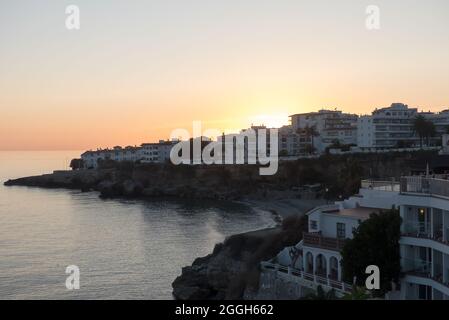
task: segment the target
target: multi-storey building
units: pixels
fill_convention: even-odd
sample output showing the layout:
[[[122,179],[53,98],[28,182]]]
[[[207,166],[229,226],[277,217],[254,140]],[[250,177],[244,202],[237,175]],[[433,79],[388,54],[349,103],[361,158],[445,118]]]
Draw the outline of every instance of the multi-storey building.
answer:
[[[138,147],[129,146],[124,148],[117,146],[112,149],[100,149],[93,151],[87,151],[80,155],[86,169],[94,169],[98,167],[99,163],[103,160],[111,160],[119,162],[124,161],[134,162],[151,163],[149,162],[162,163],[167,162],[170,158],[170,151],[175,142],[162,140],[157,143],[145,143]]]
[[[282,156],[300,156],[307,155],[309,150],[308,146],[311,146],[311,136],[306,135],[303,131],[298,131],[294,130],[292,126],[284,126],[279,129],[278,137],[279,153]]]
[[[314,127],[317,133],[317,136],[312,136],[314,146],[318,153],[323,153],[327,147],[337,142],[344,145],[355,145],[357,142],[357,122],[358,116],[354,114],[343,113],[342,111],[334,110],[320,110],[316,112],[290,115],[291,125],[294,131],[299,132],[307,128]]]
[[[320,286],[326,291],[333,289],[339,297],[351,292],[352,284],[343,282],[341,263],[342,258],[340,253],[346,241],[353,237],[353,232],[361,222],[369,218],[372,213],[378,213],[383,209],[389,209],[395,204],[395,194],[380,190],[382,201],[378,201],[379,194],[373,193],[371,189],[362,188],[358,195],[331,205],[320,206],[308,212],[308,232],[303,233],[303,239],[295,246],[286,248],[270,261],[262,262],[261,266],[263,271],[261,277],[262,288],[273,288],[279,279],[283,281],[280,285],[293,287],[289,298],[296,299],[313,292]]]
[[[81,156],[85,168],[94,169],[98,167],[99,162],[103,160],[124,161],[136,162],[136,161],[140,160],[140,147],[135,147],[129,146],[124,148],[117,146],[112,149],[99,149],[95,151],[88,151],[84,152]]]
[[[334,205],[316,208],[308,213],[309,219],[308,233],[305,233],[302,241],[294,247],[285,248],[274,260],[262,263],[262,284],[266,287],[281,278],[290,283],[296,284],[297,298],[321,285],[325,292],[333,288],[340,295],[350,291],[350,285],[341,282],[340,252],[346,238],[352,238],[352,229],[357,227],[360,222],[366,220],[371,212],[394,207],[398,208],[402,219],[400,245],[401,270],[400,299],[420,299],[449,300],[449,175],[438,176],[404,176],[398,182],[390,181],[376,181],[368,180],[362,181],[359,194]]]
[[[265,126],[253,126],[249,127],[251,128],[241,130],[240,133],[230,134],[225,134],[217,137],[217,141],[223,145],[223,161],[228,164],[232,163],[237,164],[250,163],[252,161],[256,161],[260,154],[270,155],[272,148],[277,152],[278,148],[274,148],[271,144],[271,135],[274,130],[279,130],[275,128],[268,128]],[[261,146],[265,146],[265,150],[261,150]],[[263,131],[265,134],[261,135],[259,131]],[[261,140],[260,142],[259,139],[265,139],[265,143]],[[250,154],[251,156],[251,161],[249,161]],[[277,135],[275,139],[279,139]]]
[[[437,135],[437,137],[441,136],[441,135],[449,133],[449,109],[436,113],[428,112],[424,114],[427,119],[432,121],[434,123]]]
[[[401,103],[393,103],[390,107],[378,109],[372,112],[372,115],[366,116],[361,116],[358,120],[357,145],[361,148],[387,148],[418,145],[419,141],[419,137],[415,134],[413,127],[413,120],[418,114],[417,108],[410,108],[406,105]]]
[[[170,152],[174,144],[172,141],[168,141],[160,140],[159,143],[145,143],[141,145],[140,152],[140,158],[139,160],[143,163],[164,163],[170,160]]]

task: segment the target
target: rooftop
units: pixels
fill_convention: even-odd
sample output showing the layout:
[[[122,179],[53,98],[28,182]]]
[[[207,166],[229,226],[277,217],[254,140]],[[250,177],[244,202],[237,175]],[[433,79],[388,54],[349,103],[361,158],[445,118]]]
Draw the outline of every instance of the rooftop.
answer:
[[[381,209],[376,208],[364,207],[357,207],[355,208],[349,208],[333,210],[332,209],[328,210],[323,210],[322,213],[335,215],[342,216],[352,217],[360,219],[368,219],[372,213],[380,213]]]

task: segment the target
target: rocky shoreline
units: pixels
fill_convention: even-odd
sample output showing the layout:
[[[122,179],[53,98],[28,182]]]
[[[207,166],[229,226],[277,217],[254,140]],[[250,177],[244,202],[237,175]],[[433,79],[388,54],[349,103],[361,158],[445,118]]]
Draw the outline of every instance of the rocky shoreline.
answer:
[[[313,205],[304,200],[289,198],[293,195],[288,192],[272,191],[265,190],[262,194],[256,190],[250,193],[238,188],[233,191],[229,191],[229,185],[224,188],[200,186],[194,178],[189,185],[180,179],[176,185],[169,179],[165,180],[166,184],[158,183],[147,183],[135,177],[123,175],[122,171],[113,169],[89,170],[55,171],[55,173],[9,180],[3,183],[7,186],[26,186],[31,187],[76,189],[84,191],[97,191],[103,198],[126,197],[153,198],[170,197],[177,198],[216,199],[240,202],[262,210],[271,212],[278,227],[245,233],[231,236],[222,243],[216,245],[212,253],[208,256],[196,259],[192,265],[182,268],[182,273],[173,283],[173,294],[176,299],[186,300],[195,299],[241,299],[247,291],[257,290],[259,275],[259,267],[260,261],[273,258],[283,247],[297,243],[300,239],[302,222],[295,210],[303,211]],[[304,204],[298,205],[299,201]]]
[[[260,262],[272,258],[285,247],[293,245],[302,240],[302,233],[306,226],[306,217],[290,216],[279,227],[244,233],[228,237],[224,242],[216,245],[212,253],[207,256],[196,259],[191,266],[182,268],[182,273],[172,284],[174,298],[181,300],[202,300],[206,299],[215,300],[228,300],[242,299],[258,290],[260,274]]]

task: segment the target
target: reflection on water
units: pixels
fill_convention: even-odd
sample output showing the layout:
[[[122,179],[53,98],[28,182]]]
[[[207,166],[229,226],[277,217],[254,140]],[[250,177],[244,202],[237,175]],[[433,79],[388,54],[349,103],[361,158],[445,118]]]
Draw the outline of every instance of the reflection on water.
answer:
[[[69,190],[51,190],[22,187],[6,187],[0,185],[0,298],[13,299],[171,299],[171,283],[180,272],[183,266],[191,264],[196,257],[209,254],[216,243],[222,241],[224,237],[236,233],[268,226],[273,224],[269,214],[252,210],[242,205],[213,201],[183,201],[101,200],[96,193],[85,193]],[[60,169],[81,152],[0,152],[0,180],[28,175],[50,172],[54,169]],[[81,290],[69,291],[65,288],[65,267],[72,264],[79,266],[81,273]]]

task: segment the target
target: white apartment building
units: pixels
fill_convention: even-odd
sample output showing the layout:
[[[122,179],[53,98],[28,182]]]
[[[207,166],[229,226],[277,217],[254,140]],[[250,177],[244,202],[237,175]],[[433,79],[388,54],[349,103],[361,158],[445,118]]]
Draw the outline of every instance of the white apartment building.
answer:
[[[442,137],[442,148],[439,153],[441,155],[449,155],[449,133],[447,134],[443,134]]]
[[[362,116],[358,119],[357,145],[361,148],[387,148],[396,147],[402,144],[411,146],[419,144],[419,139],[413,129],[413,120],[418,114],[417,108],[410,108],[406,105],[401,103],[393,103],[390,107],[378,109],[372,112],[372,115]]]
[[[94,151],[88,151],[84,152],[81,156],[85,168],[90,169],[94,169],[98,167],[98,163],[102,160],[125,161],[135,162],[140,160],[140,147],[135,147],[129,146],[124,148],[117,146],[112,149],[101,149]]]
[[[358,116],[354,114],[343,113],[342,111],[334,110],[324,110],[324,109],[317,112],[290,115],[292,129],[297,132],[301,129],[305,129],[307,127],[315,127],[318,133],[318,136],[314,137],[314,146],[317,150],[318,153],[323,153],[327,147],[338,141],[340,144],[349,145],[357,143],[357,122]]]
[[[331,205],[320,206],[308,212],[308,232],[303,234],[303,240],[293,247],[286,248],[270,261],[262,262],[261,266],[263,271],[261,277],[262,288],[273,287],[280,278],[291,287],[293,284],[292,294],[288,297],[294,299],[302,297],[317,290],[319,285],[326,291],[334,289],[337,295],[341,297],[352,291],[352,284],[343,282],[341,264],[342,257],[340,253],[347,239],[351,239],[355,229],[373,213],[377,213],[382,209],[390,209],[395,202],[395,195],[385,191],[377,191],[374,195],[371,189],[361,189],[359,194],[350,198]],[[379,196],[383,201],[378,201]]]
[[[277,278],[295,285],[296,297],[301,297],[321,285],[325,292],[333,288],[341,296],[351,291],[351,285],[341,282],[340,251],[346,239],[352,237],[352,231],[362,221],[368,219],[370,213],[383,209],[388,209],[394,206],[399,209],[402,220],[400,241],[401,271],[400,299],[417,300],[422,299],[449,300],[449,175],[429,176],[418,176],[402,177],[399,182],[365,180],[362,184],[359,194],[341,202],[316,208],[308,213],[309,219],[308,233],[304,234],[302,241],[295,246],[286,248],[273,260],[262,263],[262,284],[266,287],[274,284]]]
[[[237,163],[238,158],[241,163],[238,164],[248,163],[249,155],[252,154],[252,159],[257,160],[258,154],[263,151],[259,149],[259,130],[265,130],[265,154],[269,155],[271,151],[271,139],[270,137],[271,131],[276,128],[268,128],[262,125],[258,126],[250,126],[250,128],[241,130],[240,133],[228,134],[224,134],[217,137],[217,142],[223,144],[223,157],[226,163]],[[237,157],[237,152],[243,152],[243,156],[239,154],[239,157]]]
[[[302,156],[308,154],[307,145],[311,145],[311,137],[304,134],[303,132],[294,130],[292,126],[284,126],[279,129],[278,136],[279,154],[283,156]]]
[[[93,151],[86,151],[80,156],[84,164],[84,168],[89,169],[96,169],[100,161],[105,160],[111,160],[119,162],[123,161],[149,163],[153,162],[156,163],[163,163],[169,161],[170,157],[170,150],[176,142],[160,140],[159,143],[145,143],[138,147],[129,146],[124,148],[117,146],[112,149],[100,149]]]
[[[431,139],[435,142],[440,139],[441,135],[448,133],[449,123],[449,109],[438,113],[428,112],[418,112],[418,108],[410,108],[406,105],[401,103],[393,103],[390,107],[377,109],[370,115],[359,116],[357,124],[357,146],[362,149],[381,148],[415,147],[420,145],[419,136],[414,132],[413,123],[414,119],[419,115],[423,116],[434,123],[436,131],[436,136]]]
[[[436,113],[428,112],[424,114],[426,118],[430,120],[434,123],[436,131],[438,136],[449,133],[449,109]]]
[[[170,160],[170,152],[175,142],[161,140],[157,143],[145,143],[141,145],[140,152],[140,162],[145,163],[164,163]]]

